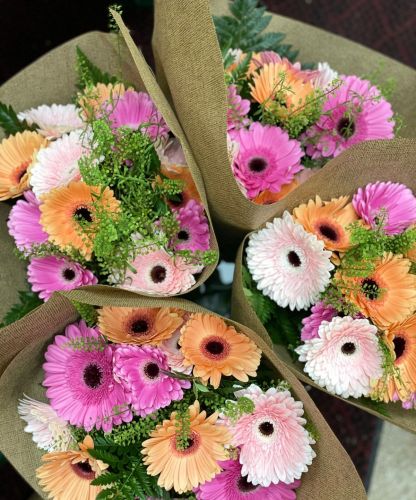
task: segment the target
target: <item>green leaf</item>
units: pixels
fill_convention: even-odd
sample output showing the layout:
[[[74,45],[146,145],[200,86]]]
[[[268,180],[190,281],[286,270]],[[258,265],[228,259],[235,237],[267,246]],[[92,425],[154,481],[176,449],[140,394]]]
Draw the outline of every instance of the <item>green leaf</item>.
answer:
[[[43,304],[43,300],[39,299],[38,295],[30,291],[18,291],[19,299],[19,303],[15,304],[5,315],[1,324],[0,323],[0,327],[4,327],[22,318],[31,311],[35,309],[39,306]]]
[[[26,120],[20,121],[15,111],[11,105],[7,106],[4,102],[0,102],[0,127],[3,129],[6,136],[15,134],[27,130],[31,131],[36,130],[37,126],[34,124],[29,126]]]
[[[100,70],[97,66],[92,63],[84,52],[77,46],[76,51],[76,66],[78,74],[78,80],[77,87],[81,90],[88,86],[93,86],[99,83],[107,84],[112,83],[114,84],[120,81],[118,78]]]
[[[120,460],[117,456],[102,448],[96,447],[96,448],[88,450],[89,454],[94,458],[102,461],[110,466],[112,466],[116,467],[118,464]]]
[[[195,387],[199,390],[197,391],[203,392],[205,393],[210,392],[209,388],[199,383],[195,382],[194,383]]]
[[[118,480],[118,475],[114,473],[108,472],[102,474],[93,480],[90,484],[96,486],[100,486],[109,485],[113,483]]]
[[[108,489],[104,489],[96,496],[96,500],[105,500],[113,497],[114,493],[112,490]]]

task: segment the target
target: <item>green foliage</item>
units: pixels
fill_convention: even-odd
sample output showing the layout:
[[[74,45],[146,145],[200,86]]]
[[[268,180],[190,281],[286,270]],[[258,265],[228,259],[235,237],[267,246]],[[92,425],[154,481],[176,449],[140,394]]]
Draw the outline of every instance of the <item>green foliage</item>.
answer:
[[[37,125],[35,124],[29,125],[26,120],[21,121],[17,116],[16,112],[11,105],[8,106],[4,103],[0,101],[0,126],[3,130],[6,136],[15,134],[19,132],[23,132],[26,130],[33,131],[37,129]]]
[[[235,422],[245,414],[249,414],[253,412],[255,408],[255,406],[252,400],[246,397],[240,397],[235,401],[227,400],[224,407],[221,412],[233,422]]]
[[[270,23],[272,16],[266,14],[264,7],[258,7],[258,0],[234,0],[230,5],[231,16],[214,17],[214,22],[220,46],[224,55],[231,48],[238,48],[245,52],[274,51],[283,57],[287,57],[289,60],[294,61],[298,55],[298,51],[293,49],[291,45],[282,43],[286,35],[282,33],[262,33]]]
[[[188,448],[189,444],[189,440],[191,436],[190,431],[190,416],[189,407],[184,405],[176,413],[175,421],[176,435],[176,446],[178,450],[184,450]]]
[[[389,76],[390,74],[389,70],[386,67],[386,63],[383,61],[379,61],[377,65],[368,73],[363,75],[362,78],[370,81],[373,85],[377,87],[381,94],[386,100],[390,101],[394,95],[396,91],[397,87],[397,82],[394,77]]]
[[[38,296],[38,295],[30,291],[19,291],[18,294],[19,298],[19,302],[13,306],[5,315],[1,324],[0,323],[0,327],[4,327],[22,318],[31,311],[35,309],[39,306],[43,304],[43,302]]]
[[[77,310],[82,319],[86,322],[88,326],[92,327],[97,323],[98,313],[95,307],[89,304],[86,304],[73,300],[72,303]]]
[[[107,84],[111,83],[114,84],[119,82],[118,78],[100,70],[97,66],[92,63],[84,52],[78,47],[76,49],[76,66],[78,77],[77,88],[83,90],[84,88],[93,86],[99,83]]]

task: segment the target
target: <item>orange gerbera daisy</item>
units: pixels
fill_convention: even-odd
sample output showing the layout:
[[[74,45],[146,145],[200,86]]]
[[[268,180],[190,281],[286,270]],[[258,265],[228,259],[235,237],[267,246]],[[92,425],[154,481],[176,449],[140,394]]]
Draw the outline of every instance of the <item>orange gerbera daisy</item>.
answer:
[[[302,225],[306,231],[314,234],[325,243],[325,248],[334,251],[345,251],[351,246],[349,230],[347,228],[350,224],[359,219],[358,218],[351,203],[348,203],[348,196],[343,196],[337,199],[333,199],[329,202],[323,202],[319,196],[316,196],[316,201],[310,200],[307,204],[303,204],[293,210],[293,215],[296,221]]]
[[[346,294],[347,299],[358,306],[364,316],[369,317],[381,328],[386,327],[394,323],[398,323],[402,321],[416,310],[416,275],[409,273],[411,262],[407,259],[388,252],[382,258],[375,263],[375,268],[372,274],[365,278],[354,278],[343,276],[340,272],[337,277],[348,287]]]
[[[227,325],[222,319],[211,314],[197,313],[190,318],[182,330],[179,343],[184,357],[183,366],[193,366],[193,375],[202,379],[205,383],[209,382],[214,388],[218,388],[222,375],[233,376],[241,381],[248,382],[248,376],[256,376],[256,371],[260,362],[261,352],[254,342],[245,335],[237,332],[234,327]]]
[[[101,474],[109,466],[101,461],[94,459],[89,455],[88,450],[94,448],[94,444],[91,436],[86,436],[83,443],[79,444],[80,450],[71,450],[64,452],[56,452],[48,453],[42,456],[42,461],[46,462],[37,469],[36,475],[40,485],[49,496],[55,500],[71,500],[75,499],[90,500],[94,500],[103,488],[97,486],[93,486],[89,483]]]
[[[42,147],[46,146],[48,142],[45,138],[36,132],[25,131],[4,139],[0,144],[0,200],[2,201],[19,196],[28,188],[28,179],[27,170],[32,162],[34,153]]]
[[[272,204],[284,198],[291,192],[297,188],[299,184],[295,178],[291,183],[283,185],[280,191],[276,193],[266,190],[262,192],[255,198],[254,198],[253,202],[257,204],[264,205]]]
[[[43,202],[40,206],[41,214],[40,222],[49,236],[49,240],[63,249],[71,247],[79,250],[87,259],[91,257],[93,243],[92,239],[94,230],[94,204],[99,203],[110,213],[116,213],[119,209],[119,202],[114,196],[112,191],[106,187],[102,192],[99,187],[91,186],[81,182],[72,182],[67,186],[52,190],[43,197]],[[91,225],[87,235],[82,228],[81,221]]]
[[[196,401],[189,407],[190,417],[190,429],[188,445],[185,449],[179,449],[177,442],[177,430],[176,411],[171,414],[170,420],[164,420],[151,434],[150,438],[142,443],[143,447],[144,464],[148,465],[147,473],[152,476],[159,475],[158,485],[169,491],[172,487],[179,494],[189,491],[212,478],[222,470],[217,461],[227,460],[228,456],[224,446],[231,441],[231,436],[225,426],[216,424],[218,417],[218,412],[207,417],[205,411],[200,412],[200,402]]]
[[[101,111],[107,102],[110,106],[110,110],[116,104],[118,99],[123,96],[126,91],[126,89],[123,83],[110,84],[97,83],[95,86],[84,89],[83,93],[78,95],[78,102],[84,113],[87,118],[91,118]]]
[[[169,308],[141,308],[119,307],[103,307],[99,312],[98,326],[103,334],[110,340],[116,343],[121,343],[136,344],[140,345],[145,344],[157,345],[171,336],[183,323],[183,315]]]
[[[191,173],[190,168],[186,166],[171,164],[167,165],[162,163],[161,168],[161,173],[166,177],[173,180],[181,180],[184,184],[184,188],[181,194],[178,195],[178,201],[169,201],[169,203],[172,207],[177,208],[186,205],[187,202],[192,199],[200,203],[201,199]]]

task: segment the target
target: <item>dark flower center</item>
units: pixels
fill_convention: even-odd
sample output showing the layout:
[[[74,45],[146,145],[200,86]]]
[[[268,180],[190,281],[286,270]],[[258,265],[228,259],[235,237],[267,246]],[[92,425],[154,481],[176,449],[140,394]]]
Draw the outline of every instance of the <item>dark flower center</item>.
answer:
[[[319,230],[322,236],[330,240],[331,241],[335,242],[338,240],[338,236],[337,232],[334,228],[324,224],[323,224],[319,226]]]
[[[189,238],[189,233],[187,231],[183,230],[180,230],[178,234],[178,239],[185,241],[187,241]]]
[[[249,160],[248,166],[251,171],[257,173],[259,173],[263,171],[267,168],[268,164],[266,160],[262,158],[258,157],[255,157]]]
[[[80,207],[75,210],[74,215],[78,220],[84,221],[89,223],[92,222],[92,215],[89,209],[85,207]]]
[[[132,333],[136,335],[139,335],[147,332],[149,328],[149,326],[148,322],[144,319],[138,319],[132,323],[131,328]]]
[[[212,340],[214,341],[209,341],[206,345],[206,349],[210,354],[214,355],[218,355],[222,354],[224,350],[224,346],[222,342],[216,341]]]
[[[71,281],[75,278],[76,274],[74,270],[69,268],[65,268],[67,269],[64,269],[63,273],[62,273],[65,280],[70,281]]]
[[[259,425],[259,431],[265,436],[270,436],[274,431],[274,425],[270,422],[264,422]]]
[[[161,283],[165,280],[166,276],[166,268],[162,266],[158,265],[154,267],[153,268],[150,274],[151,278],[154,283]]]
[[[252,483],[248,481],[246,476],[242,476],[238,479],[237,483],[237,487],[240,491],[245,492],[250,492],[255,490],[259,487],[257,485],[253,485]]]
[[[406,345],[406,341],[405,338],[401,337],[395,337],[393,340],[395,354],[396,356],[396,360],[398,360],[403,354],[405,350]]]
[[[91,466],[88,461],[84,461],[86,462],[79,462],[74,464],[70,464],[75,473],[80,477],[84,479],[90,480],[95,479],[95,474]]]
[[[367,278],[362,281],[362,283],[361,287],[364,294],[368,299],[373,300],[377,299],[378,298],[380,293],[380,289],[377,283],[374,279],[368,278]]]
[[[356,351],[356,347],[354,343],[350,342],[346,342],[341,346],[341,350],[343,354],[348,355],[352,355]]]
[[[184,199],[183,193],[180,193],[175,195],[175,198],[170,200],[170,203],[175,206],[181,205],[183,203]]]
[[[144,372],[147,377],[151,379],[153,379],[157,377],[159,375],[160,371],[158,364],[154,363],[151,362],[151,363],[146,364],[144,368]]]
[[[294,267],[299,267],[301,264],[302,263],[300,258],[296,252],[292,250],[287,254],[287,258],[290,264]]]
[[[101,385],[103,377],[103,373],[101,367],[94,363],[90,363],[92,364],[87,365],[84,370],[83,377],[85,383],[89,388],[96,389]]]
[[[344,139],[348,139],[352,137],[355,131],[355,125],[354,121],[350,118],[346,117],[342,117],[339,121],[337,126],[337,130],[340,136],[341,135]]]

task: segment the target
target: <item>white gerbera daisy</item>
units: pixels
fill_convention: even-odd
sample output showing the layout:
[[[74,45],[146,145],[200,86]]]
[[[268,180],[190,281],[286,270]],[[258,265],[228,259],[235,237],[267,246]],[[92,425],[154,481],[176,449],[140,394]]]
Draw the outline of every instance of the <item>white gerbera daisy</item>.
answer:
[[[331,322],[323,321],[320,326],[318,332],[319,337],[308,340],[296,349],[300,361],[305,362],[304,370],[314,381],[332,393],[345,397],[355,397],[368,396],[371,392],[374,382],[382,376],[382,353],[379,347],[377,335],[377,328],[366,319],[354,319],[348,315],[344,317],[335,317]]]
[[[40,402],[26,396],[25,399],[19,401],[18,410],[19,415],[28,424],[24,430],[32,435],[33,441],[37,444],[38,448],[51,452],[58,451],[67,451],[74,440],[67,422],[60,418],[55,411],[50,405]]]
[[[301,225],[295,222],[289,213],[285,212],[282,218],[277,218],[271,223],[267,223],[265,228],[251,235],[247,249],[247,266],[259,289],[282,307],[289,306],[291,310],[306,309],[317,300],[320,292],[324,291],[330,280],[330,272],[334,267],[330,260],[331,252],[324,250],[324,244],[316,236],[305,231]]]
[[[82,155],[87,152],[86,148],[82,145],[81,131],[75,131],[63,136],[52,143],[46,148],[39,150],[29,172],[29,182],[37,198],[55,188],[68,185],[71,181],[80,180],[81,177],[78,162]]]
[[[327,62],[318,62],[318,68],[316,72],[316,77],[312,81],[313,86],[318,89],[324,90],[328,90],[332,82],[338,78],[338,72],[332,69]]]
[[[80,117],[80,111],[74,104],[62,105],[53,104],[50,106],[46,105],[42,105],[36,108],[32,108],[18,114],[18,117],[20,121],[26,120],[30,126],[34,123],[38,126],[37,132],[49,139],[54,139],[72,131],[83,127],[84,124]]]

